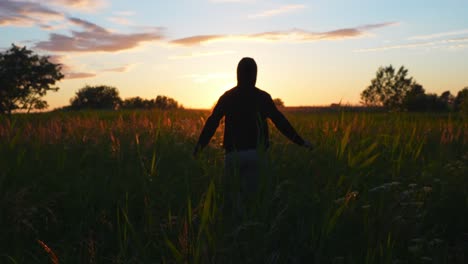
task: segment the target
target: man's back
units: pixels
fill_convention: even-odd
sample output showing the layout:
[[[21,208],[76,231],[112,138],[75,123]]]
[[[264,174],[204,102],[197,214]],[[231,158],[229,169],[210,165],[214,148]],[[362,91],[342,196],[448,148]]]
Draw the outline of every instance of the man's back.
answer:
[[[211,115],[208,119],[203,129],[194,152],[196,153],[207,145],[217,128],[221,119],[225,116],[224,147],[227,152],[249,150],[260,148],[268,148],[269,144],[269,137],[268,126],[266,118],[270,118],[278,129],[287,137],[292,141],[300,145],[304,145],[304,141],[296,132],[281,112],[278,111],[270,95],[266,92],[255,87],[257,72],[257,67],[255,61],[250,58],[243,58],[239,63],[237,70],[238,85],[225,93],[220,97]]]
[[[269,133],[266,118],[271,118],[276,127],[287,137],[294,142],[300,145],[304,144],[304,140],[299,136],[283,115],[276,107],[270,95],[266,92],[255,87],[243,86],[238,86],[228,91],[221,96],[206,124],[200,136],[198,145],[204,147],[209,141],[219,124],[220,119],[225,115],[224,146],[226,152],[254,149],[259,147],[265,149],[269,147]]]
[[[268,147],[268,128],[266,120],[272,109],[268,102],[272,100],[269,94],[255,87],[246,87],[238,86],[226,92],[219,100],[219,109],[215,111],[222,111],[225,116],[224,147],[227,152],[238,150],[256,149],[258,147]]]

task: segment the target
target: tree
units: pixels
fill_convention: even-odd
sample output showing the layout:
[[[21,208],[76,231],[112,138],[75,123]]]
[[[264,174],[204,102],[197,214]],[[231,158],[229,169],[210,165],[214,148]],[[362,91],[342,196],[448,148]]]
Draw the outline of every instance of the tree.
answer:
[[[446,91],[442,93],[439,98],[439,103],[442,109],[442,110],[446,111],[453,110],[453,107],[455,98],[451,93],[450,91]]]
[[[118,90],[114,87],[107,86],[103,85],[97,86],[88,86],[88,85],[76,92],[76,95],[70,101],[71,107],[78,110],[83,109],[117,109],[122,101],[119,95]]]
[[[175,109],[179,107],[179,105],[177,101],[172,98],[165,96],[158,95],[154,103],[156,108],[158,108],[164,110]]]
[[[174,109],[178,108],[182,108],[182,107],[175,99],[165,96],[158,95],[155,99],[143,99],[139,97],[134,97],[125,99],[122,103],[122,108],[125,109],[152,109],[156,108],[164,110]]]
[[[25,47],[19,47],[13,44],[12,47],[4,52],[0,52],[0,114],[6,114],[11,115],[12,111],[20,109],[29,111],[33,109],[43,109],[48,107],[47,102],[41,99],[49,91],[58,91],[59,87],[53,87],[55,83],[64,77],[62,73],[60,64],[51,63],[48,56],[40,56]]]
[[[453,109],[454,101],[455,99],[452,94],[448,91],[443,92],[439,97],[437,94],[433,93],[426,94],[424,88],[418,84],[414,84],[411,88],[406,94],[404,100],[404,108],[409,111],[425,111],[442,112],[449,111]]]
[[[466,87],[457,93],[457,95],[454,100],[454,106],[455,110],[459,111],[462,107],[464,103],[465,104],[468,106],[468,87]]]
[[[427,94],[426,97],[426,110],[429,111],[437,112],[448,111],[448,106],[440,99],[442,98],[436,95],[438,94],[433,93],[431,94]]]
[[[366,88],[361,94],[361,99],[364,104],[368,106],[382,106],[392,110],[402,110],[404,107],[404,99],[407,93],[416,83],[414,82],[412,77],[408,78],[407,75],[409,71],[402,66],[396,71],[391,64],[390,66],[384,67],[380,67],[377,72],[375,78],[371,81],[371,85]]]
[[[277,108],[284,108],[285,106],[285,105],[282,99],[278,98],[274,98],[276,99],[273,99],[273,101]]]
[[[468,120],[468,87],[465,87],[465,88],[458,92],[458,93],[454,101],[455,110],[460,111],[461,115]]]
[[[150,108],[151,106],[151,101],[144,99],[141,98],[137,96],[137,97],[128,98],[123,101],[122,104],[122,108],[127,109],[137,109]]]
[[[425,90],[422,86],[418,84],[414,84],[411,88],[406,94],[404,100],[404,107],[409,111],[425,111],[427,110],[426,101],[426,97]]]

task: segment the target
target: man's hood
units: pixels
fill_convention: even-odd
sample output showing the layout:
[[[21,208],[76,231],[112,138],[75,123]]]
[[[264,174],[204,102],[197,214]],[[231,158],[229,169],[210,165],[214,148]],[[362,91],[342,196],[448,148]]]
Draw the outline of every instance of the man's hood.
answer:
[[[253,58],[245,57],[239,62],[237,69],[237,76],[238,86],[241,87],[255,87],[257,75],[257,67],[256,63]]]

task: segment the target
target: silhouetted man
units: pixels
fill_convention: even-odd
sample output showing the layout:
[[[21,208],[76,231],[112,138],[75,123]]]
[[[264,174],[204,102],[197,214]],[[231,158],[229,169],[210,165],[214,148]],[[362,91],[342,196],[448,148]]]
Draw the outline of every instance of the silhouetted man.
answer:
[[[259,89],[255,86],[257,77],[257,66],[255,62],[252,58],[243,58],[239,63],[237,69],[237,86],[224,93],[219,99],[211,115],[207,120],[194,151],[194,155],[197,155],[209,142],[216,130],[221,119],[225,116],[225,121],[224,140],[223,144],[226,152],[225,163],[226,177],[232,177],[229,172],[235,170],[237,171],[241,186],[244,191],[251,192],[257,189],[260,160],[258,150],[266,150],[269,146],[269,133],[268,129],[267,118],[271,119],[280,132],[296,144],[310,148],[312,147],[311,143],[301,138],[285,117],[276,107],[270,95],[266,92]]]

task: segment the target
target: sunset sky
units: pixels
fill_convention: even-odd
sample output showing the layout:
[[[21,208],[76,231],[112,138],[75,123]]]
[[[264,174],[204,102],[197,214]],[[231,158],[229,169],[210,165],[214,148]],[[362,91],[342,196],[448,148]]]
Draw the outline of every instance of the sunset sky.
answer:
[[[257,86],[271,94],[273,98],[282,98],[287,106],[312,105],[326,105],[339,102],[358,104],[360,92],[369,84],[379,66],[393,65],[397,67],[403,65],[409,69],[409,74],[425,87],[426,92],[439,93],[449,90],[454,94],[468,85],[468,0],[434,0],[386,1],[377,0],[343,1],[330,0],[302,1],[256,0],[139,0],[135,1],[115,0],[24,0],[20,1],[0,0],[0,48],[5,51],[12,43],[23,45],[62,64],[66,78],[59,83],[60,91],[45,96],[51,109],[68,104],[76,91],[86,85],[109,85],[118,88],[122,98],[138,96],[149,99],[161,95],[172,97],[188,108],[211,108],[221,94],[236,84],[235,68],[242,57],[254,57],[259,67]]]

